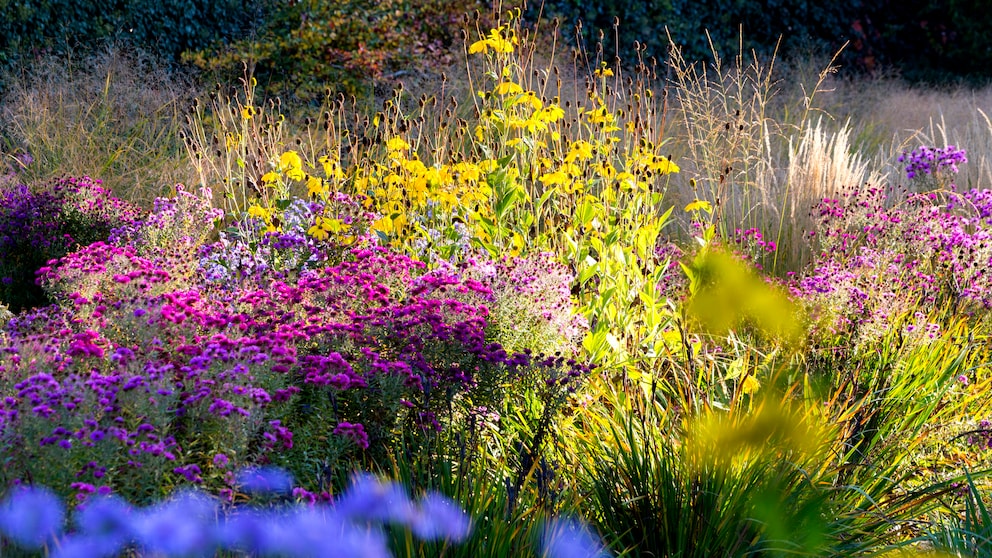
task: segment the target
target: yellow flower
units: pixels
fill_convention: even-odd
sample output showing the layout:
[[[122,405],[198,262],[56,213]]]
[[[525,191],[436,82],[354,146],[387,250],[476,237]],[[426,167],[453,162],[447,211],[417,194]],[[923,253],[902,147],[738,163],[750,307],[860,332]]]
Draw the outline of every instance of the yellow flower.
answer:
[[[409,150],[411,146],[404,139],[400,137],[394,137],[387,141],[386,147],[389,152],[397,152]]]
[[[249,105],[242,108],[242,116],[244,120],[249,120],[256,114],[257,110],[253,106]]]
[[[298,169],[302,169],[302,159],[296,151],[287,151],[280,156],[279,169],[283,171]]]
[[[543,109],[535,116],[545,122],[555,122],[564,117],[564,110],[556,104],[552,104]]]
[[[678,173],[680,172],[680,168],[666,157],[660,156],[662,157],[656,157],[649,167],[653,170],[662,174]]]
[[[604,124],[613,122],[613,117],[609,112],[605,106],[602,106],[597,109],[592,110],[585,113],[587,115],[588,119],[591,124]]]
[[[697,199],[687,205],[684,210],[687,212],[697,211],[702,210],[708,213],[712,213],[712,207],[709,201],[701,200]]]
[[[496,87],[495,92],[499,95],[516,94],[524,92],[521,86],[511,81],[503,81]]]
[[[473,162],[459,162],[453,166],[452,170],[458,177],[460,182],[474,182],[479,180],[480,176],[480,169]]]
[[[584,161],[592,158],[593,152],[593,145],[583,140],[579,140],[572,143],[568,152],[565,158],[565,162],[574,162],[575,160]]]
[[[317,161],[322,164],[324,172],[326,178],[330,180],[342,180],[344,177],[344,173],[339,162],[331,159],[327,156],[323,156]]]
[[[304,181],[307,177],[306,173],[300,169],[290,169],[287,173],[287,177],[291,179],[297,181]]]
[[[324,183],[319,177],[310,176],[307,180],[307,187],[309,196],[318,196],[323,195],[326,191]]]
[[[248,216],[256,218],[261,219],[267,223],[270,221],[273,209],[269,208],[264,208],[256,204],[252,206],[248,209]]]
[[[514,49],[513,45],[518,44],[518,40],[513,31],[507,28],[507,26],[501,26],[500,28],[491,30],[488,36],[473,43],[469,48],[469,54],[483,53],[487,54],[490,47],[497,53],[512,53]],[[501,35],[503,31],[507,31],[509,38],[505,38]]]
[[[750,395],[756,392],[760,387],[760,382],[752,375],[748,375],[742,383],[741,387],[741,391],[745,394]]]
[[[307,234],[312,237],[318,240],[326,240],[329,236],[328,232],[321,227],[315,224],[308,229]]]
[[[614,166],[608,161],[607,161],[594,165],[594,169],[598,175],[604,178],[610,179],[616,175],[616,170]]]
[[[278,173],[271,171],[264,174],[261,178],[262,182],[266,184],[271,184],[277,182],[280,178]]]
[[[555,172],[542,175],[539,179],[545,187],[557,185],[563,186],[571,181],[570,177],[564,172],[559,170]]]

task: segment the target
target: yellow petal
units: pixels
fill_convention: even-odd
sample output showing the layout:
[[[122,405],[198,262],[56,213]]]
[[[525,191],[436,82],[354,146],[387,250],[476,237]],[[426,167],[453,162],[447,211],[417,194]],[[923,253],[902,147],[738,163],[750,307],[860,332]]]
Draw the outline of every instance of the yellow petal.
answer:
[[[387,141],[387,150],[392,152],[396,152],[403,151],[410,149],[410,145],[402,138],[398,137],[394,137]]]
[[[495,91],[498,95],[502,95],[522,93],[523,91],[522,87],[516,83],[507,81],[508,82],[502,82],[496,87]]]
[[[701,200],[697,199],[686,206],[684,210],[687,212],[697,211],[702,210],[708,213],[712,213],[712,207],[709,201]]]
[[[284,171],[292,169],[302,169],[302,159],[296,151],[287,151],[281,155],[279,165],[280,169]]]
[[[755,393],[760,387],[760,382],[752,375],[748,375],[742,383],[741,388],[742,392],[749,395]]]
[[[487,40],[483,39],[475,42],[470,45],[469,50],[469,54],[483,53],[484,54],[488,52],[488,45]]]
[[[287,177],[293,180],[300,181],[305,180],[307,175],[301,169],[297,168],[292,168],[287,173]]]

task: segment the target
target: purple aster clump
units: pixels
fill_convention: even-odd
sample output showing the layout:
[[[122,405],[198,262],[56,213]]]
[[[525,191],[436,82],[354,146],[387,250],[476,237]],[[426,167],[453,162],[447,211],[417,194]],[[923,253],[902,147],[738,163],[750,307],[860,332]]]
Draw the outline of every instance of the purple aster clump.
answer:
[[[578,363],[509,350],[492,338],[491,288],[464,274],[425,275],[425,265],[367,240],[337,236],[334,242],[296,234],[321,208],[311,202],[294,202],[282,209],[287,225],[249,245],[234,234],[215,245],[193,250],[214,215],[204,197],[180,192],[180,201],[160,201],[151,215],[110,242],[93,242],[39,268],[39,282],[59,305],[19,314],[0,337],[0,450],[7,458],[0,483],[9,486],[27,479],[56,487],[64,499],[85,502],[108,491],[142,505],[162,483],[201,487],[234,502],[249,492],[228,473],[246,467],[287,466],[310,495],[326,492],[321,480],[303,465],[311,455],[335,455],[337,471],[384,465],[406,448],[412,453],[445,433],[467,429],[468,409],[484,405],[503,413],[515,390],[532,392],[555,409],[587,373]],[[539,259],[500,262],[493,283],[508,300],[516,296],[558,336],[572,321],[568,270],[552,262]],[[167,233],[182,250],[158,247]],[[196,215],[188,222],[179,213],[187,210]],[[232,265],[229,254],[245,258]],[[74,486],[58,484],[68,477]]]
[[[52,259],[64,256],[75,248],[100,240],[106,240],[114,228],[131,225],[141,218],[140,210],[114,197],[96,181],[85,177],[56,179],[36,189],[20,185],[0,190],[0,303],[4,303],[15,312],[49,303],[43,291],[35,282],[35,271]]]
[[[198,193],[189,192],[182,184],[176,184],[174,197],[157,197],[153,203],[153,208],[143,219],[114,229],[109,239],[112,244],[134,246],[144,253],[160,250],[191,249],[203,244],[215,227],[216,223],[223,218],[223,210],[213,207],[211,190],[204,188]]]
[[[820,332],[845,338],[854,336],[863,341],[875,340],[890,329],[892,323],[900,323],[907,338],[924,341],[935,338],[941,329],[939,324],[929,322],[922,310],[937,307],[948,308],[951,315],[974,315],[992,309],[992,230],[989,214],[992,209],[992,197],[985,191],[974,190],[961,194],[951,191],[915,193],[902,190],[867,187],[863,189],[851,189],[836,199],[824,199],[813,211],[819,226],[809,236],[820,252],[814,264],[795,280],[793,292],[806,302],[820,319]]]
[[[418,289],[429,289],[441,296],[453,296],[485,305],[489,310],[488,323],[490,335],[508,351],[519,351],[525,348],[546,353],[562,352],[573,353],[588,329],[585,319],[578,313],[570,292],[576,276],[551,253],[539,253],[526,256],[493,260],[483,256],[470,258],[460,266],[444,265],[418,279]]]
[[[952,144],[944,148],[933,148],[926,146],[921,146],[910,152],[905,152],[898,158],[898,162],[906,164],[905,169],[907,179],[934,187],[949,187],[953,188],[954,184],[944,184],[947,174],[957,174],[959,170],[958,166],[967,162],[965,149],[959,149]]]

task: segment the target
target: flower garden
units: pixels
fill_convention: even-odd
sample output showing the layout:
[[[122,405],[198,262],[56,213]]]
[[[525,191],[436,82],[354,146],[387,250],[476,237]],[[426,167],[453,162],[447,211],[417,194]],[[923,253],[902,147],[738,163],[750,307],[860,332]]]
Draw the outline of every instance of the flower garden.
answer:
[[[991,444],[992,191],[987,183],[958,180],[969,163],[965,145],[913,145],[892,163],[901,173],[874,183],[857,154],[832,140],[810,110],[775,127],[743,96],[768,84],[759,67],[720,67],[708,76],[677,60],[668,86],[646,61],[630,69],[597,59],[580,78],[536,61],[533,43],[512,13],[470,37],[464,47],[469,95],[457,96],[444,76],[437,94],[411,98],[401,89],[371,112],[331,96],[294,142],[279,103],[259,98],[254,77],[198,100],[180,136],[194,180],[143,206],[85,176],[25,181],[31,154],[11,154],[0,188],[0,555],[87,556],[866,556],[886,553],[984,557],[992,553],[992,518],[988,511]],[[777,166],[769,152],[786,149],[788,161]]]

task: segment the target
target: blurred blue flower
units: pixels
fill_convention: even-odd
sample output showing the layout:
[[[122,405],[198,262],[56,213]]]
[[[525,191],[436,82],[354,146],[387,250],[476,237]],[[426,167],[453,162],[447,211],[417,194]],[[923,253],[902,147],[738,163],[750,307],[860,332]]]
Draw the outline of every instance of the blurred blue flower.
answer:
[[[558,518],[545,523],[542,538],[543,555],[549,558],[604,558],[612,556],[605,548],[598,536],[593,533],[583,522],[573,518]]]
[[[437,493],[430,493],[420,501],[418,511],[413,518],[410,528],[419,539],[428,540],[445,539],[457,542],[465,540],[471,532],[471,522],[469,516],[463,511],[459,505],[449,498]]]
[[[71,535],[60,540],[58,546],[51,555],[51,558],[113,558],[119,556],[123,550],[119,545],[115,546],[113,542],[103,537],[91,537],[83,535]]]
[[[264,554],[271,553],[279,544],[280,539],[291,537],[291,532],[284,532],[284,525],[269,514],[255,508],[240,508],[233,511],[220,521],[214,536],[220,547],[228,550]]]
[[[393,522],[403,524],[409,524],[415,516],[416,510],[404,490],[395,483],[385,483],[368,474],[359,474],[354,477],[352,484],[346,492],[334,502],[335,511],[343,518],[356,520]]]
[[[236,475],[235,482],[241,489],[250,494],[267,495],[285,495],[291,492],[293,485],[293,479],[290,473],[277,467],[253,467],[240,470]]]
[[[0,506],[0,533],[22,547],[29,549],[39,549],[47,542],[57,537],[63,529],[65,516],[63,507],[59,499],[48,489],[40,487],[15,488]]]
[[[132,538],[130,525],[134,515],[131,506],[119,497],[113,496],[94,498],[88,501],[85,506],[77,510],[74,520],[80,534],[87,536],[87,543],[96,544],[99,548],[106,549],[101,555],[116,556]]]
[[[217,501],[201,492],[189,490],[180,492],[164,502],[146,509],[135,515],[132,525],[132,530],[139,546],[148,551],[169,556],[212,556],[216,545],[213,526],[216,522],[217,512]]]

